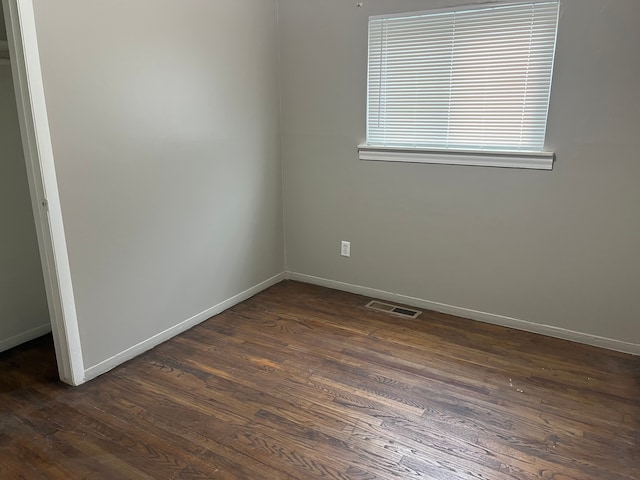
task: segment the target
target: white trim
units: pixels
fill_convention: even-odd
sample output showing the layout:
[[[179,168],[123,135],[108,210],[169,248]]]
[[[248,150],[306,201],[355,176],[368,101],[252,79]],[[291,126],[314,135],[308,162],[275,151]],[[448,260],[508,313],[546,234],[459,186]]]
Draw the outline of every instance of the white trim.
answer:
[[[30,190],[46,290],[60,378],[67,384],[78,385],[84,380],[84,369],[73,289],[56,174],[45,99],[32,0],[3,0],[11,55],[14,60],[13,77]]]
[[[51,327],[50,322],[46,324],[27,331],[4,340],[0,340],[0,352],[2,352],[10,349],[21,344],[37,338],[51,332]]]
[[[286,272],[286,278],[289,279],[344,291],[370,297],[427,309],[483,322],[507,327],[598,347],[634,355],[640,355],[640,344],[632,343],[541,324],[510,317],[459,307],[371,288],[294,272]]]
[[[359,160],[395,162],[422,163],[454,165],[484,166],[510,168],[515,168],[545,170],[552,170],[555,154],[551,152],[518,152],[506,151],[458,150],[411,148],[381,147],[358,145]]]
[[[86,370],[84,378],[85,382],[94,378],[143,353],[179,334],[251,297],[285,279],[286,275],[282,272],[212,307],[196,315],[133,346]]]

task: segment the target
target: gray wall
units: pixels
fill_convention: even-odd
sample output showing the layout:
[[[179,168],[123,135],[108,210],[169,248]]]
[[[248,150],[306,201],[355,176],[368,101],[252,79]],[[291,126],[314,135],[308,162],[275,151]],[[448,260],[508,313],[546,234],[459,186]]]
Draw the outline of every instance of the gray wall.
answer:
[[[276,0],[231,0],[178,2],[171,0],[123,0],[95,2],[80,0],[34,1],[44,83],[85,367],[89,368],[283,271],[282,187],[279,147]]]
[[[10,65],[0,65],[0,351],[22,341],[42,333],[49,328],[49,318],[27,179],[25,163],[23,154]],[[6,39],[1,7],[0,8],[0,39]]]
[[[6,40],[7,36],[6,29],[3,16],[3,7],[1,1],[0,3],[0,40]]]
[[[637,142],[640,129],[640,58],[637,50],[640,43],[640,3],[636,0],[563,0],[546,146],[558,155],[553,172],[476,167],[362,162],[357,159],[356,145],[365,140],[367,29],[368,15],[450,6],[454,1],[365,0],[362,9],[345,0],[279,0],[282,108],[282,156],[284,165],[287,266],[291,271],[412,296],[427,300],[640,344],[640,307],[637,299],[640,288],[640,165]],[[339,256],[339,240],[352,241],[352,259]]]
[[[640,69],[635,49],[639,42],[640,3],[632,1],[563,0],[547,145],[559,158],[553,172],[471,167],[374,163],[358,161],[355,146],[365,140],[367,15],[450,5],[453,1],[367,0],[362,8],[343,0],[279,0],[279,30],[276,26],[276,0],[189,0],[120,0],[101,2],[34,0],[45,89],[85,365],[91,367],[283,271],[283,246],[285,242],[288,270],[640,344],[637,303],[640,229],[637,153]],[[281,158],[284,163],[286,243],[283,238]],[[352,241],[352,259],[339,257],[339,240]]]

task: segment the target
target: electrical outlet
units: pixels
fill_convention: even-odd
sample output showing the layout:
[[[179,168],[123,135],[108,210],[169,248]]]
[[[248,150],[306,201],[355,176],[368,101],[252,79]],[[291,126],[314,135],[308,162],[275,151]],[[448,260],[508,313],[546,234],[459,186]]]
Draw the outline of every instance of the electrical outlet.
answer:
[[[346,241],[342,241],[341,244],[341,255],[346,257],[350,257],[350,242]]]

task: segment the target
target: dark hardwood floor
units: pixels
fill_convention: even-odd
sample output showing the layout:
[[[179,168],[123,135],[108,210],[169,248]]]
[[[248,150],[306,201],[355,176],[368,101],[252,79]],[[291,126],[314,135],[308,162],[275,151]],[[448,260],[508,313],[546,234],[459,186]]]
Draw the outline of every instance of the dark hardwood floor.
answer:
[[[283,282],[80,388],[67,387],[58,382],[52,345],[49,336],[0,355],[0,479],[185,479],[189,478],[250,479],[478,479],[617,480],[640,479],[640,358],[426,311],[415,321],[365,309],[367,298],[294,282]]]

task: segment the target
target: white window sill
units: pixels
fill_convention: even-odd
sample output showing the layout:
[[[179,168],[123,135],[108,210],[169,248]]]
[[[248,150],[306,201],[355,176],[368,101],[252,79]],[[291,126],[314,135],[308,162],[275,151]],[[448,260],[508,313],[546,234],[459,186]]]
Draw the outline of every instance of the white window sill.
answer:
[[[552,170],[555,156],[553,152],[517,152],[511,151],[507,152],[497,151],[432,149],[387,147],[378,147],[363,145],[358,145],[359,160],[398,162],[421,163],[457,165],[484,166],[508,168],[515,168],[545,170]]]

